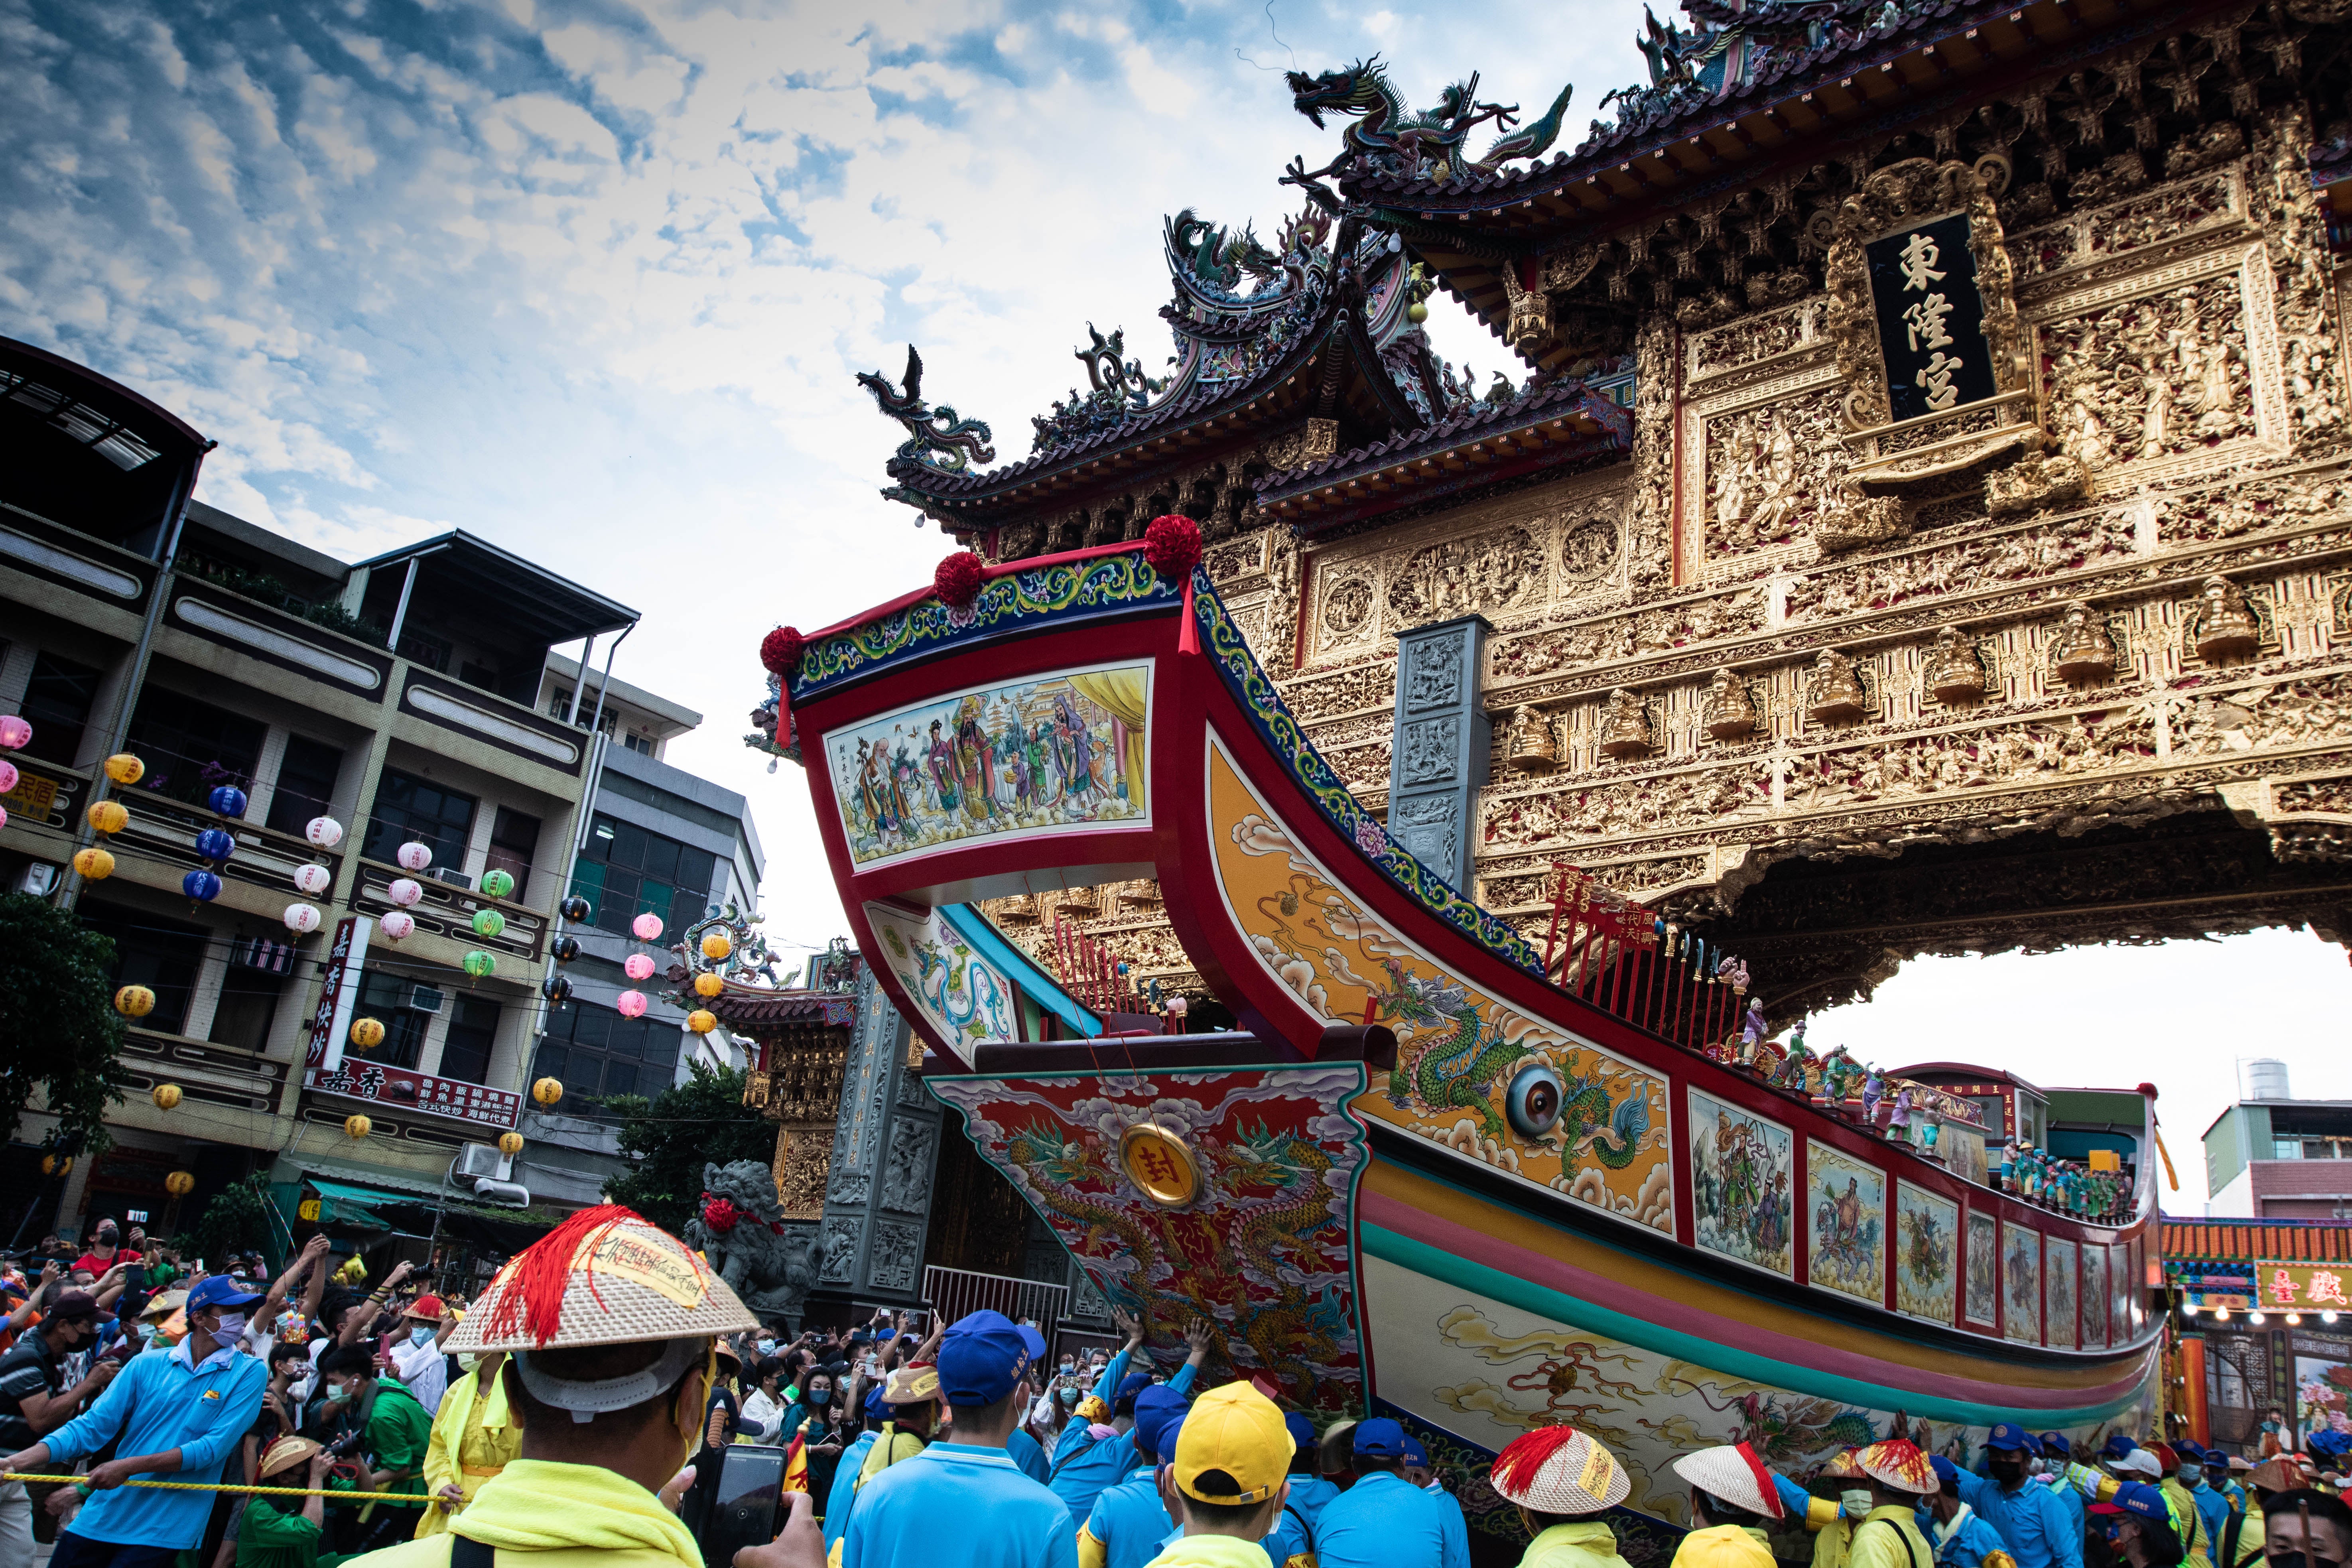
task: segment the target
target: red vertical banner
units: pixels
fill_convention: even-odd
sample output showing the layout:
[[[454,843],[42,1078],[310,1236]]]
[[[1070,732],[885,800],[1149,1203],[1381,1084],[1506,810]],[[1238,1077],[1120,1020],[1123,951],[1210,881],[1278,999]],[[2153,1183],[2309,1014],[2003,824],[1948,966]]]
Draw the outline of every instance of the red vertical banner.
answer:
[[[2200,1336],[2185,1336],[2179,1342],[2179,1363],[2182,1384],[2180,1391],[2180,1410],[2187,1422],[2190,1437],[2201,1446],[2210,1441],[2207,1383],[2206,1341]]]

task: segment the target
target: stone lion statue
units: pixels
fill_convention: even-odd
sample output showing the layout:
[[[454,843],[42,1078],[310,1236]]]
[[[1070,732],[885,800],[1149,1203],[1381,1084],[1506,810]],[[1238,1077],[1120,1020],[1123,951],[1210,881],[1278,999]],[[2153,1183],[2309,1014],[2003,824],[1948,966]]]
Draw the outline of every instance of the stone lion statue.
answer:
[[[725,1165],[705,1164],[705,1190],[683,1233],[688,1245],[701,1251],[709,1264],[761,1321],[797,1335],[805,1299],[824,1271],[826,1259],[822,1239],[814,1232],[794,1232],[784,1226],[771,1169],[758,1161],[741,1160]]]

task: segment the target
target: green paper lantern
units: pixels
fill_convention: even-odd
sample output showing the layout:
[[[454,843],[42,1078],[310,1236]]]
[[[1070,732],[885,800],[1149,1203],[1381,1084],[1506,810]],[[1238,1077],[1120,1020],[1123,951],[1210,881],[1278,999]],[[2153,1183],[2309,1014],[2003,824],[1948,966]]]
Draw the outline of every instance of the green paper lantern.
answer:
[[[463,968],[469,977],[478,980],[493,973],[496,967],[496,959],[491,953],[477,950],[467,952],[463,959]]]
[[[481,891],[490,897],[505,900],[513,892],[515,882],[511,874],[502,868],[493,868],[484,874],[481,883]]]
[[[504,931],[506,923],[505,917],[496,910],[485,908],[477,910],[472,918],[471,926],[475,933],[486,939],[498,937]]]

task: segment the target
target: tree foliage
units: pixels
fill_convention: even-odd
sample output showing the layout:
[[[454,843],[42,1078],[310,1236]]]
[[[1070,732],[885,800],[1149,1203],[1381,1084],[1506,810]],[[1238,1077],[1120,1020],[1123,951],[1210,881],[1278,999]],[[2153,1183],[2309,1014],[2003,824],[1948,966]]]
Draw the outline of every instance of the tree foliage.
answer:
[[[186,1240],[193,1245],[193,1256],[216,1261],[236,1251],[263,1247],[268,1240],[264,1174],[257,1173],[226,1188],[212,1197]]]
[[[118,1058],[124,1039],[124,1020],[112,1008],[115,950],[112,939],[84,928],[72,914],[32,894],[0,894],[0,1138],[14,1138],[36,1088],[44,1092],[46,1110],[60,1118],[57,1142],[89,1157],[111,1143],[101,1123],[108,1108],[124,1098],[126,1079]]]
[[[742,1104],[745,1074],[694,1062],[688,1082],[667,1089],[649,1101],[641,1096],[614,1097],[606,1101],[606,1111],[623,1118],[617,1135],[622,1152],[636,1162],[636,1169],[606,1182],[606,1200],[626,1205],[674,1235],[681,1231],[702,1191],[705,1165],[750,1159],[766,1165],[773,1159],[777,1129]]]

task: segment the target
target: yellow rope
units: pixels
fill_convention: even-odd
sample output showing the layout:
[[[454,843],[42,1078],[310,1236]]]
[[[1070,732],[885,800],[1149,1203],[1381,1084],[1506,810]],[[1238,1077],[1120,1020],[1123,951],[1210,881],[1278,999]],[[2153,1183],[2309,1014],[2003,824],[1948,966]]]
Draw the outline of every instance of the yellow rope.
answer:
[[[412,1506],[436,1505],[437,1500],[412,1493],[370,1492],[328,1489],[310,1489],[236,1485],[221,1483],[192,1483],[162,1481],[133,1479],[121,1483],[126,1486],[161,1489],[184,1489],[263,1496],[319,1496],[340,1500],[368,1501],[387,1501]],[[72,1478],[55,1478],[61,1482],[70,1482]]]

